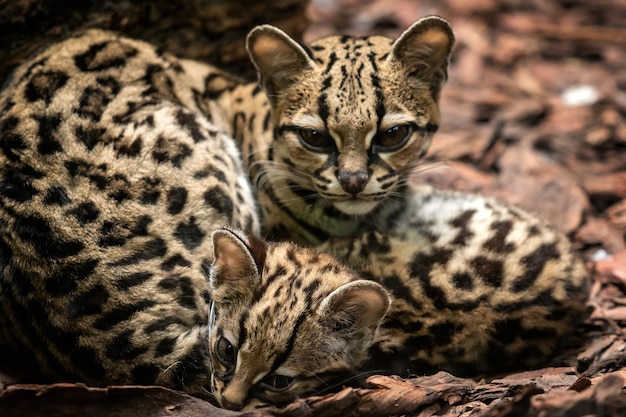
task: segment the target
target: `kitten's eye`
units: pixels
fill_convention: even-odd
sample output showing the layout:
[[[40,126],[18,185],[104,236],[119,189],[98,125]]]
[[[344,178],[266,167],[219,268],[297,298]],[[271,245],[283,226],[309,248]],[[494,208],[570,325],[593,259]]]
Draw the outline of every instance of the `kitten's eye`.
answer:
[[[308,149],[315,152],[324,153],[331,153],[334,149],[335,143],[333,139],[327,134],[316,130],[310,129],[299,129],[297,132],[300,142]]]
[[[229,340],[222,336],[220,336],[216,343],[216,347],[215,350],[217,359],[225,366],[229,368],[235,364],[236,358],[236,349]]]
[[[275,392],[279,392],[284,391],[290,388],[293,383],[295,378],[283,375],[270,375],[262,379],[261,383],[265,389],[270,390]]]
[[[403,125],[396,125],[379,134],[374,138],[373,145],[380,152],[392,152],[400,149],[406,144],[415,130],[413,124],[405,124]]]

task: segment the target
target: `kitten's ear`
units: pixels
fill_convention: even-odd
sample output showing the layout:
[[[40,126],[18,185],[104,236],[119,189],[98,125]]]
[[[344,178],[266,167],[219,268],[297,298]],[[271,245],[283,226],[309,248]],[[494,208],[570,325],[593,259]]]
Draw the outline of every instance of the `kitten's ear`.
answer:
[[[212,234],[213,250],[213,263],[210,276],[210,284],[215,294],[223,293],[227,297],[250,295],[259,279],[259,275],[262,270],[265,256],[265,243],[257,239],[249,238],[228,228],[216,229]]]
[[[258,72],[261,83],[271,96],[293,83],[297,76],[301,76],[304,71],[315,68],[316,64],[308,53],[301,45],[280,29],[270,25],[262,25],[256,27],[248,34],[246,46],[251,59]]]
[[[400,62],[410,76],[414,76],[430,84],[433,97],[438,98],[441,87],[447,78],[447,68],[452,47],[454,43],[454,35],[450,25],[446,20],[436,16],[428,16],[419,20],[410,27],[394,42],[391,53],[387,59],[391,61],[396,60]]]
[[[325,319],[330,321],[333,330],[353,334],[359,331],[365,331],[372,336],[378,326],[389,309],[391,301],[388,293],[380,284],[367,280],[356,280],[338,288],[328,295],[322,302],[320,306],[320,312]]]

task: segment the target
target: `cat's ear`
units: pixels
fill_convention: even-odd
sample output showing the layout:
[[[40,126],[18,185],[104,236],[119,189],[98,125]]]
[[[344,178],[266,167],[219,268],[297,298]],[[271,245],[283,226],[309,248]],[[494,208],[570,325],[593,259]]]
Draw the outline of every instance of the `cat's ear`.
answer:
[[[373,336],[374,332],[389,309],[391,301],[388,292],[378,283],[367,280],[358,280],[342,285],[327,296],[320,305],[320,312],[325,321],[331,326],[332,330],[349,334],[364,333]]]
[[[228,297],[244,297],[252,294],[259,279],[259,275],[262,271],[265,255],[265,243],[257,239],[247,237],[240,233],[226,228],[216,230],[212,233],[213,251],[213,262],[209,279],[214,294],[223,294]]]
[[[414,76],[428,83],[435,98],[437,98],[443,84],[447,78],[447,71],[451,50],[454,43],[454,35],[450,25],[446,20],[436,16],[428,16],[419,20],[410,27],[393,43],[392,50],[388,58],[389,62],[395,60],[399,62],[410,76]]]
[[[262,25],[256,27],[248,34],[246,46],[251,59],[258,72],[260,81],[271,97],[294,82],[297,77],[307,70],[313,69],[316,65],[306,49],[283,31],[271,25]]]

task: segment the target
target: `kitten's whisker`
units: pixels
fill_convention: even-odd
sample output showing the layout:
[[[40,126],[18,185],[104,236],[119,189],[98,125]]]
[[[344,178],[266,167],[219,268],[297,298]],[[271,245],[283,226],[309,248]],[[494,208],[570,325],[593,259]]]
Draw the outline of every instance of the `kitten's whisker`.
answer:
[[[314,392],[313,395],[321,395],[327,393],[345,385],[350,385],[351,382],[357,381],[360,379],[364,379],[370,376],[381,374],[384,371],[378,370],[374,370],[370,371],[365,371],[353,374],[345,378],[335,380],[330,383],[327,381],[323,381],[326,386],[319,389]]]

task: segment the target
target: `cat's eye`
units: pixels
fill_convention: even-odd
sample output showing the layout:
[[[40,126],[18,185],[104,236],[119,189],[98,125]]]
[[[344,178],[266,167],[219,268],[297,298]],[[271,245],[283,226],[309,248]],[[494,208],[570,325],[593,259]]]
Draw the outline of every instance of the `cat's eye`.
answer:
[[[237,353],[235,348],[232,344],[226,337],[220,336],[217,341],[215,351],[217,359],[225,366],[229,368],[235,364],[236,358]]]
[[[376,135],[373,141],[373,146],[377,152],[393,152],[402,148],[409,140],[415,130],[414,124],[403,124],[394,126]]]
[[[335,143],[333,139],[326,133],[318,131],[318,130],[301,128],[297,130],[297,134],[300,141],[306,148],[314,152],[323,153],[328,153],[332,152],[335,148]]]
[[[265,389],[270,390],[276,392],[281,392],[286,390],[290,388],[293,383],[295,378],[289,376],[276,374],[274,375],[269,375],[262,379],[261,384]]]

